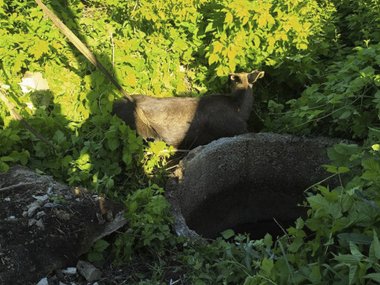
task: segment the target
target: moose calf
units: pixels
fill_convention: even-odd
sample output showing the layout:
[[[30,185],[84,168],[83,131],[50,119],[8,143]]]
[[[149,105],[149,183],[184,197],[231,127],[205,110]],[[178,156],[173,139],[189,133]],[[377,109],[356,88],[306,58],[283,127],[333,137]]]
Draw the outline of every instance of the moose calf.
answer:
[[[234,136],[248,132],[247,127],[247,121],[251,113],[253,101],[253,95],[252,86],[255,81],[264,76],[264,72],[256,70],[250,73],[232,73],[229,78],[232,83],[232,91],[230,95],[214,95],[197,98],[189,97],[157,98],[141,95],[133,95],[134,102],[131,102],[126,99],[119,100],[114,103],[112,112],[126,122],[131,128],[136,130],[138,134],[145,138],[152,138],[162,140],[178,149],[190,149],[200,145],[206,144],[218,138]]]

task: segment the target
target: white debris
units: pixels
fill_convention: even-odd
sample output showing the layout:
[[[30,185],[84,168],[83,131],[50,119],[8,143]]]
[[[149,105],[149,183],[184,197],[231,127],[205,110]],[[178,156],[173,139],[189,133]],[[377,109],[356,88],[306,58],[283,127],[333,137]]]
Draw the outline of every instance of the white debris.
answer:
[[[5,221],[17,221],[17,218],[14,216],[12,215],[6,218],[5,217]]]
[[[62,270],[61,272],[65,274],[71,275],[75,275],[77,272],[77,268],[75,267],[69,267],[67,268]]]
[[[33,111],[37,110],[36,109],[36,108],[32,102],[26,102],[26,104],[27,108]]]
[[[10,85],[5,84],[1,84],[0,88],[1,86],[1,88],[6,90],[10,89]]]
[[[10,197],[6,197],[5,199],[4,197],[4,201],[9,202],[11,201],[11,198]]]
[[[39,72],[29,72],[29,71],[25,73],[21,83],[19,83],[23,93],[26,94],[32,91],[45,90],[49,90],[49,88],[47,80],[43,78],[41,73]]]
[[[47,277],[45,277],[41,279],[36,285],[49,285]]]

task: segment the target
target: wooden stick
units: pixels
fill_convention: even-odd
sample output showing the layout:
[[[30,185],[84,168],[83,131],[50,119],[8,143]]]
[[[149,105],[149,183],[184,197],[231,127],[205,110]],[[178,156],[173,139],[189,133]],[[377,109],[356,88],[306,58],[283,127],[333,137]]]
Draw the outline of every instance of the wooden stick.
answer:
[[[107,77],[122,94],[124,96],[131,102],[134,102],[134,100],[122,87],[103,65],[98,61],[96,57],[83,43],[60,19],[48,8],[43,4],[41,0],[35,0],[38,6],[43,10],[46,15],[54,24],[69,40],[95,67],[99,68],[102,73]]]
[[[20,182],[20,183],[12,185],[6,187],[0,188],[0,192],[5,192],[7,191],[16,189],[24,186],[28,186],[35,185],[35,183],[29,182]]]
[[[155,129],[151,124],[145,113],[140,107],[136,105],[134,98],[127,93],[118,82],[98,60],[95,56],[75,34],[54,14],[48,7],[43,4],[41,0],[34,0],[37,4],[44,12],[47,16],[54,24],[68,39],[95,67],[99,68],[102,73],[110,80],[123,96],[130,102],[134,104],[135,108],[135,114],[140,120],[158,136],[158,133]]]

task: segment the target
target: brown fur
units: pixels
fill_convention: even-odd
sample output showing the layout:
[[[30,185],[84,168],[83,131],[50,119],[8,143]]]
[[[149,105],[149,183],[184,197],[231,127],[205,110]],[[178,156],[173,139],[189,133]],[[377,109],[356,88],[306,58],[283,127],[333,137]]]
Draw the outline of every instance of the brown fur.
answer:
[[[122,99],[115,102],[113,108],[113,113],[126,122],[131,128],[136,130],[138,134],[145,138],[161,139],[167,143],[181,149],[186,149],[209,143],[213,140],[223,137],[233,136],[247,132],[247,121],[252,110],[253,98],[252,85],[255,81],[263,76],[263,72],[258,71],[254,71],[250,73],[235,73],[230,75],[230,79],[233,85],[233,91],[231,95],[215,95],[198,98],[187,97],[183,98],[157,98],[141,95],[137,95],[133,96],[134,104],[126,99]],[[143,122],[136,114],[136,106],[143,111],[148,122]]]

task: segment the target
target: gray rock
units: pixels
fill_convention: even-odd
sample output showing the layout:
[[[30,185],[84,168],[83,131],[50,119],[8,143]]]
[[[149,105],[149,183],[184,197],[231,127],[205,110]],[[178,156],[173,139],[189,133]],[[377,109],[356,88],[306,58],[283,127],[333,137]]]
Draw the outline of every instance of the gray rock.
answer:
[[[27,215],[29,217],[33,217],[36,211],[40,208],[41,204],[41,202],[37,200],[37,201],[34,202],[29,205],[28,204]]]
[[[35,225],[42,230],[46,229],[45,228],[44,224],[42,220],[43,219],[40,219],[36,221]]]
[[[93,282],[98,280],[101,278],[102,272],[92,264],[85,261],[79,260],[77,264],[77,268],[79,273],[89,282]]]
[[[48,195],[44,194],[46,195],[33,195],[32,197],[41,202],[44,202],[48,200],[49,199]]]
[[[47,214],[43,211],[39,211],[38,213],[37,211],[36,218],[39,219]]]

